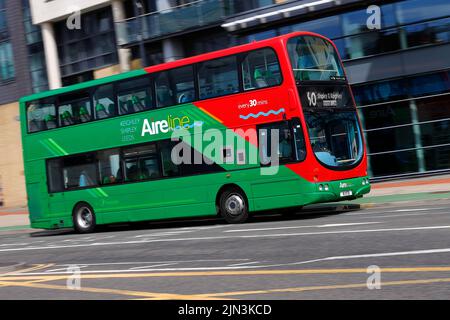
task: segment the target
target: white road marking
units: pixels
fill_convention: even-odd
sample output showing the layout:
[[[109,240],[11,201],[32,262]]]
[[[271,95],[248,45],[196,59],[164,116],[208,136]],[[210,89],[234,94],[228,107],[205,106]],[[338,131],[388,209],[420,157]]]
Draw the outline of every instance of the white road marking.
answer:
[[[148,269],[152,268],[157,267],[165,266],[179,264],[176,262],[174,263],[167,263],[151,265],[142,266],[129,268],[129,270],[133,270]]]
[[[332,231],[316,232],[296,233],[278,234],[256,235],[243,235],[239,237],[246,238],[270,237],[298,236],[312,235],[333,234],[359,233],[379,232],[402,231],[424,230],[443,229],[450,229],[450,226],[430,226],[428,227],[415,227],[399,228],[377,229],[353,230]]]
[[[28,245],[30,244],[28,243],[12,243],[10,244],[0,244],[0,247],[13,246]]]
[[[71,264],[73,265],[69,265],[65,268],[59,268],[55,269],[45,270],[45,273],[54,273],[60,271],[64,271],[73,273],[71,272],[73,271],[69,271],[67,270],[69,266],[76,266],[80,268],[80,269],[83,268],[88,267],[85,265]],[[24,274],[26,274],[25,272]]]
[[[296,226],[278,227],[263,228],[245,229],[238,229],[222,231],[225,233],[240,232],[262,231],[277,230],[289,229],[310,228],[322,228],[333,227],[348,226],[359,225],[376,224],[383,223],[381,222],[358,222],[354,223],[347,223],[335,224],[313,225]]]
[[[261,263],[258,261],[254,261],[250,262],[246,262],[244,263],[232,264],[228,266],[230,267],[234,267],[247,265]]]
[[[174,235],[193,232],[196,230],[180,230],[178,231],[173,231],[161,232],[157,233],[140,235],[134,236],[135,238],[152,237],[159,236]]]
[[[316,262],[339,260],[356,259],[361,258],[384,257],[398,256],[409,255],[432,254],[441,253],[450,253],[450,248],[443,249],[439,249],[419,250],[410,251],[390,252],[386,253],[366,254],[355,255],[339,256],[330,257],[305,261],[301,262],[293,263],[297,265],[306,264]]]
[[[148,238],[156,236],[172,235],[180,233],[187,233],[191,232],[207,230],[212,229],[228,227],[231,227],[231,225],[217,225],[219,226],[199,227],[185,227],[178,229],[166,231],[163,231],[159,233],[141,234],[143,235],[132,236],[135,238]]]
[[[397,217],[402,217],[421,216],[441,215],[449,215],[450,213],[448,212],[436,212],[432,213],[418,213],[398,214],[389,214],[381,216],[371,216],[373,215],[365,216],[359,216],[358,220],[359,219],[363,219],[365,218],[372,219],[388,218]]]
[[[220,236],[202,237],[180,238],[158,239],[154,239],[143,241],[125,241],[121,242],[117,241],[113,242],[98,242],[82,244],[64,245],[59,245],[35,247],[13,248],[0,249],[0,252],[23,251],[37,250],[58,249],[88,247],[103,246],[122,245],[141,244],[145,243],[166,242],[191,241],[218,240],[227,239],[250,238],[273,238],[280,237],[303,236],[334,234],[366,233],[382,232],[403,231],[433,230],[450,229],[450,225],[445,225],[443,226],[432,226],[414,227],[398,228],[376,229],[349,230],[331,231],[315,232],[295,233],[273,234],[246,235],[232,236]]]
[[[182,263],[203,262],[232,262],[243,261],[247,261],[250,259],[199,259],[195,260],[185,260],[173,261],[175,260],[163,261],[131,262],[119,262],[105,263],[101,263],[81,264],[84,266],[99,266],[120,265],[124,265],[143,264],[150,265],[148,264],[163,263]],[[55,265],[56,267],[60,267],[73,265],[78,263],[73,263],[71,264],[63,264]]]
[[[365,254],[329,257],[297,262],[278,264],[256,265],[240,265],[216,267],[195,267],[167,268],[145,269],[134,269],[98,270],[81,270],[81,274],[113,273],[154,272],[162,272],[193,271],[208,271],[223,270],[221,271],[230,270],[257,269],[292,266],[326,261],[339,260],[356,259],[360,258],[385,257],[393,256],[416,255],[431,254],[450,253],[450,248],[445,248],[439,249],[416,250],[410,251],[390,252],[370,254]],[[16,273],[11,273],[3,276],[25,275],[48,275],[48,272],[30,272],[22,274]],[[52,272],[56,275],[72,274],[66,270],[65,272]]]
[[[343,215],[347,216],[360,215],[364,215],[381,214],[398,213],[403,212],[407,212],[426,211],[432,211],[448,209],[450,210],[450,207],[440,207],[436,208],[424,208],[406,209],[402,209],[387,211],[377,211],[373,212],[369,211],[359,212],[345,213],[341,215]]]

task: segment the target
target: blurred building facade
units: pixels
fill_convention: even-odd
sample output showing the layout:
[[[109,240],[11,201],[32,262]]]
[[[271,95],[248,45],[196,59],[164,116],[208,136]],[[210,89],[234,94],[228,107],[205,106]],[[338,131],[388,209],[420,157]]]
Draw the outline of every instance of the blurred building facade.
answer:
[[[26,204],[26,195],[24,178],[20,128],[18,99],[37,90],[48,90],[42,42],[40,36],[40,27],[32,25],[30,12],[27,0],[0,0],[0,132],[0,148],[1,152],[0,159],[0,205],[17,206]]]
[[[450,51],[450,2],[446,0],[398,0],[394,1],[332,0],[62,0],[55,1],[31,0],[31,9],[27,0],[0,0],[0,128],[12,136],[0,138],[0,145],[11,153],[12,160],[0,160],[0,173],[6,205],[14,205],[25,200],[21,164],[20,137],[17,100],[20,96],[98,78],[142,67],[161,63],[300,30],[317,32],[331,38],[336,44],[344,61],[363,123],[368,144],[370,172],[373,177],[380,179],[405,175],[450,171]],[[370,5],[378,5],[381,10],[379,29],[369,29],[367,22],[375,11],[366,11]],[[17,202],[10,194],[19,194]],[[81,13],[79,21],[77,12]]]

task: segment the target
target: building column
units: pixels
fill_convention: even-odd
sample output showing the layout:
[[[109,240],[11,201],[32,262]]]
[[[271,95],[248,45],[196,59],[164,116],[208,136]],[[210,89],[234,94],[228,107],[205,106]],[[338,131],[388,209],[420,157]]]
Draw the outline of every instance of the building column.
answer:
[[[168,62],[178,60],[184,57],[184,51],[182,45],[182,44],[179,40],[173,39],[166,39],[162,41],[162,45],[164,62]]]
[[[125,72],[130,71],[131,67],[131,50],[126,48],[120,48],[120,39],[121,31],[118,22],[126,19],[123,1],[121,0],[112,0],[111,2],[113,17],[113,21],[115,26],[116,34],[116,44],[118,49],[118,53],[120,68],[121,72]]]
[[[60,67],[59,63],[58,52],[53,26],[51,22],[46,22],[41,24],[42,38],[44,47],[46,64],[48,80],[50,89],[56,89],[61,87],[62,85]]]
[[[164,62],[168,62],[173,61],[180,59],[184,57],[184,52],[182,44],[179,40],[175,39],[166,39],[162,41],[162,45]],[[172,3],[168,0],[157,0],[156,5],[158,11],[166,10],[166,11],[172,7]]]

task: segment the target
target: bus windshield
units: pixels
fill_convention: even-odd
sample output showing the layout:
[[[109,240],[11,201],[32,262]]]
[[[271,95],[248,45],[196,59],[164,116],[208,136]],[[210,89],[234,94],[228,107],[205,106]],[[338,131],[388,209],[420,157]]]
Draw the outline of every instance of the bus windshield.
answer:
[[[332,44],[322,38],[310,36],[300,36],[289,39],[288,44],[288,51],[295,78],[298,81],[322,81],[345,80],[344,73],[337,54]]]
[[[363,154],[363,150],[362,141],[359,123],[357,119],[356,112],[352,111],[336,112],[328,110],[322,110],[315,112],[309,111],[305,112],[305,117],[307,124],[312,148],[317,159],[326,166],[335,167],[341,167],[350,166],[360,161]]]

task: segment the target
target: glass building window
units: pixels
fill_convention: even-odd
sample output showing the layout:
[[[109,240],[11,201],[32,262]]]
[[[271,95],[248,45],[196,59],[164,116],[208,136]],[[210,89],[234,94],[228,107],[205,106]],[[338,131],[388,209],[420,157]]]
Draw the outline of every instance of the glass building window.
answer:
[[[370,15],[365,8],[361,10],[352,11],[341,15],[341,23],[343,31],[343,35],[345,36],[363,33],[369,31],[367,24],[367,20]],[[380,7],[381,11],[381,29],[385,29],[396,25],[396,20],[394,8],[394,5],[390,4],[391,5],[384,5]]]
[[[246,55],[242,64],[242,70],[244,86],[244,90],[248,90],[273,86],[280,84],[282,79],[279,63],[275,52],[271,49],[264,49],[260,50],[254,51]]]
[[[261,32],[255,33],[249,36],[248,37],[248,42],[257,41],[259,41],[272,38],[277,36],[277,30],[271,29],[272,30],[268,30]]]
[[[418,117],[418,121],[422,123],[420,126],[421,140],[423,146],[433,146],[446,144],[450,144],[450,97],[446,94],[445,96],[435,97],[423,99],[419,99],[415,101]],[[450,168],[450,161],[449,166]]]
[[[441,147],[425,149],[424,153],[426,164],[426,171],[437,170],[443,170],[449,168],[450,158],[450,146],[443,146]]]
[[[206,99],[225,95],[235,93],[239,91],[239,81],[237,65],[237,60],[235,56],[228,57],[207,61],[199,64],[198,69],[200,99]]]
[[[328,17],[316,19],[312,21],[309,21],[296,24],[280,28],[280,34],[286,34],[291,32],[300,31],[305,31],[314,32],[325,36],[329,38],[336,38],[342,36],[342,28],[340,24],[340,17],[337,15]]]
[[[224,30],[219,32],[198,33],[190,34],[185,38],[183,40],[184,47],[184,51],[187,57],[224,49],[237,45],[234,40],[234,38],[229,36]]]
[[[56,22],[54,27],[56,40],[58,44],[58,50],[61,67],[62,76],[65,77],[117,63],[117,54],[115,44],[115,35],[111,7],[106,8],[86,13],[81,16],[82,29],[70,30],[65,27],[66,20]]]
[[[423,99],[419,99],[415,101],[417,108],[419,122],[428,121],[433,121],[442,119],[446,119],[450,118],[450,95],[446,95],[439,97],[435,97]]]
[[[408,126],[391,128],[366,132],[367,140],[368,147],[371,153],[376,153],[400,150],[403,149],[415,148],[415,141],[413,129],[412,125]]]
[[[403,28],[406,32],[407,42],[408,47],[414,47],[426,45],[445,43],[450,42],[450,18],[443,19],[419,24],[410,25]]]
[[[342,59],[354,59],[387,52],[398,50],[400,49],[400,43],[398,31],[399,30],[393,29],[392,30],[369,32],[344,38],[346,48]]]
[[[373,175],[378,177],[417,172],[421,170],[429,171],[446,169],[450,169],[450,119],[449,95],[450,91],[450,76],[449,71],[432,73],[401,79],[396,79],[354,87],[355,100],[361,105],[366,105],[358,109],[365,124],[370,167]]]
[[[387,101],[404,99],[408,97],[408,87],[405,83],[403,79],[398,80],[382,81],[377,83],[365,85],[358,85],[352,87],[356,102],[357,105],[360,106],[370,104],[370,105],[375,104],[381,102],[387,102]]]
[[[435,0],[431,1],[415,0],[409,0],[407,1],[403,1],[396,3],[397,13],[397,18],[400,24],[406,24],[413,23],[419,21],[436,18],[442,17],[450,15],[450,4],[448,0]]]
[[[23,15],[24,21],[25,32],[26,40],[27,44],[29,45],[41,42],[42,40],[40,29],[40,26],[32,23],[32,19],[31,12],[29,4],[29,0],[22,0]]]
[[[438,73],[409,78],[409,82],[407,85],[408,91],[411,96],[416,97],[433,94],[437,94],[444,93],[450,91],[450,72],[442,72]]]
[[[28,58],[33,92],[40,92],[48,89],[48,84],[46,68],[45,58],[43,46],[42,42],[31,45],[28,45],[28,54],[29,54]]]
[[[402,125],[411,123],[412,119],[411,116],[410,105],[408,101],[404,102],[390,103],[361,108],[359,110],[362,117],[361,117],[364,121],[364,127],[368,130],[392,126]]]
[[[370,161],[370,166],[373,176],[379,177],[386,176],[390,176],[394,175],[405,174],[419,172],[418,164],[417,155],[415,150],[411,151],[395,151],[391,153],[374,155],[371,155],[369,159]],[[388,163],[390,165],[385,165]]]
[[[0,43],[0,80],[3,81],[10,80],[14,78],[15,76],[14,59],[12,47],[11,43],[9,41],[5,41]]]
[[[0,34],[8,33],[7,32],[7,22],[6,13],[5,0],[0,0]]]

